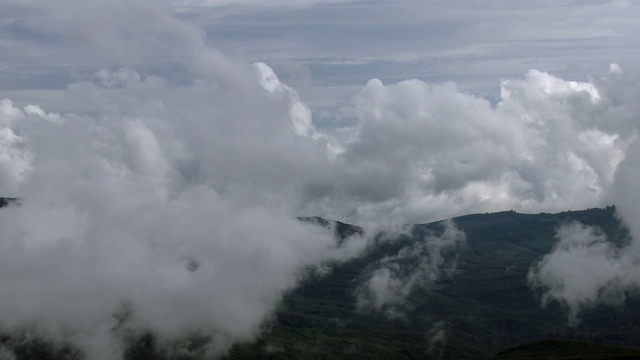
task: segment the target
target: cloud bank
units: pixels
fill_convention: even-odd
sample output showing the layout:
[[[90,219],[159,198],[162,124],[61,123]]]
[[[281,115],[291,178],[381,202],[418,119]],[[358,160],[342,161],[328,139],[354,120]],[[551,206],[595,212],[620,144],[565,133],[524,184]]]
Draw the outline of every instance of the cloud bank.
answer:
[[[501,85],[501,99],[496,105],[482,98],[458,91],[454,83],[428,84],[418,80],[409,80],[387,86],[378,80],[370,80],[356,100],[357,123],[337,146],[337,174],[321,193],[330,203],[327,209],[338,209],[344,206],[346,197],[332,198],[331,192],[345,194],[357,204],[351,208],[362,219],[382,214],[404,218],[412,223],[471,212],[511,209],[530,212],[582,208],[604,203],[609,199],[616,169],[633,137],[614,101],[598,83],[566,81],[533,69],[520,80],[504,80]],[[623,75],[609,74],[608,79]]]
[[[636,178],[640,169],[640,145],[637,138],[638,132],[638,105],[629,99],[637,97],[639,90],[636,84],[638,77],[637,73],[626,73],[615,64],[610,67],[611,77],[600,79],[596,82],[604,101],[608,105],[600,110],[597,119],[603,119],[598,125],[607,131],[626,135],[626,143],[623,160],[617,164],[606,199],[617,206],[617,212],[630,232],[630,238],[627,243],[616,245],[607,240],[600,229],[577,224],[569,224],[560,228],[557,234],[558,243],[553,251],[532,267],[528,277],[531,285],[543,291],[543,304],[553,301],[557,301],[569,308],[569,318],[572,323],[578,322],[580,312],[600,304],[622,304],[627,296],[640,288],[640,278],[638,274],[640,254],[640,228],[638,224],[640,217],[640,209],[638,203]]]
[[[131,327],[151,328],[163,336],[177,336],[186,329],[212,329],[220,346],[212,351],[220,352],[233,341],[251,338],[271,313],[284,292],[294,286],[311,266],[348,257],[347,247],[356,255],[359,249],[348,244],[339,249],[331,231],[298,221],[288,197],[297,180],[289,178],[294,171],[305,168],[304,146],[295,146],[298,136],[292,123],[285,130],[267,125],[250,126],[246,121],[264,121],[265,117],[244,117],[238,107],[234,123],[217,123],[198,111],[196,118],[169,116],[162,103],[149,104],[151,113],[124,116],[108,115],[97,117],[76,114],[54,115],[32,107],[18,108],[4,100],[3,174],[2,191],[20,196],[22,205],[3,208],[0,223],[3,233],[0,248],[0,271],[3,275],[0,306],[0,323],[3,328],[15,328],[32,321],[54,333],[63,333],[95,354],[118,357],[109,340],[116,322],[113,315],[122,304],[129,304],[132,310]],[[86,90],[109,91],[90,84],[78,84]],[[278,138],[278,147],[269,145]],[[277,101],[273,112],[281,110]]]

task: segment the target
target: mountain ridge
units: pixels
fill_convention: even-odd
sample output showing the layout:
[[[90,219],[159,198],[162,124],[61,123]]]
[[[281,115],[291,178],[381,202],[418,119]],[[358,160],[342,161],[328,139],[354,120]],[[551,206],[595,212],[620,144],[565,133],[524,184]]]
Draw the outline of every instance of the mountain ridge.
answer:
[[[538,293],[528,285],[527,276],[532,265],[551,251],[556,242],[555,234],[559,226],[575,221],[602,228],[612,242],[621,245],[628,239],[628,232],[615,214],[615,206],[557,213],[523,214],[512,211],[464,215],[453,219],[458,228],[466,233],[466,242],[460,251],[455,273],[451,276],[442,276],[427,288],[415,288],[407,297],[404,317],[389,319],[383,313],[374,311],[359,311],[355,305],[357,287],[368,267],[429,235],[441,235],[443,221],[413,225],[409,234],[402,235],[394,241],[383,241],[359,258],[337,266],[325,277],[307,280],[285,298],[271,331],[262,341],[274,340],[294,358],[392,358],[431,357],[449,359],[485,359],[500,351],[534,341],[557,339],[592,341],[596,343],[619,346],[635,346],[640,335],[635,329],[640,324],[639,299],[632,294],[623,308],[601,306],[584,312],[581,323],[569,327],[566,310],[556,302],[542,309]],[[355,355],[337,350],[341,347],[348,349],[345,344],[360,344],[360,351],[370,345],[375,351]],[[228,359],[248,358],[250,345],[234,348]],[[316,344],[313,351],[296,346],[296,337],[298,345],[309,342]],[[444,334],[443,340],[428,344],[438,333]],[[304,335],[306,331],[315,331],[315,337],[309,338]],[[341,338],[341,343],[333,343],[336,337]],[[330,319],[340,319],[339,325]],[[382,349],[378,348],[380,344],[388,344]]]

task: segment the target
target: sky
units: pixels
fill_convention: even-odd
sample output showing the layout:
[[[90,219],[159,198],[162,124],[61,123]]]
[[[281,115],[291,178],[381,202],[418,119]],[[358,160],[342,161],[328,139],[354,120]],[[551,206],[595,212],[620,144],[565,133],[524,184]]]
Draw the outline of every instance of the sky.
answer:
[[[297,221],[297,216],[321,216],[366,226],[368,234],[410,223],[422,223],[470,213],[499,211],[550,212],[617,204],[620,215],[638,239],[640,218],[635,180],[640,172],[638,65],[640,4],[632,1],[401,1],[123,0],[0,0],[0,195],[18,197],[22,205],[1,210],[0,273],[9,275],[0,290],[0,326],[15,327],[32,320],[58,334],[60,329],[95,354],[117,354],[111,315],[126,303],[136,315],[128,327],[152,326],[168,337],[192,326],[216,329],[220,353],[234,341],[255,336],[280,299],[311,268],[321,269],[366,251],[367,235],[353,238],[338,248],[331,231]],[[576,225],[559,231],[557,249],[531,269],[530,282],[547,290],[545,299],[563,302],[575,312],[599,301],[617,302],[626,289],[640,286],[636,267],[640,244],[618,249],[608,247],[597,231]],[[397,296],[377,295],[381,280],[403,292],[412,284],[393,283],[393,260],[370,281],[377,303],[397,302]],[[587,292],[580,284],[590,272],[580,271],[580,264],[603,264]],[[441,263],[436,256],[419,271]]]
[[[623,65],[633,64],[639,53],[636,39],[638,6],[631,1],[451,1],[418,1],[414,0],[388,1],[175,1],[155,1],[154,7],[163,7],[177,18],[205,33],[207,45],[221,50],[235,59],[251,62],[262,61],[275,68],[281,78],[301,92],[306,102],[318,112],[317,121],[332,124],[341,118],[334,114],[319,115],[327,108],[333,110],[341,104],[347,104],[369,79],[377,78],[389,83],[414,78],[430,82],[455,81],[462,90],[497,100],[500,79],[518,77],[533,68],[549,72],[562,78],[584,81],[590,75],[601,72],[613,62]],[[45,10],[35,1],[4,0],[2,4],[2,72],[3,92],[18,90],[60,89],[78,77],[102,67],[116,67],[127,62],[138,67],[145,64],[149,71],[160,71],[177,81],[187,79],[170,62],[175,62],[168,53],[142,60],[119,54],[119,61],[82,43],[79,37],[86,36],[99,27],[90,5],[82,6],[90,9],[74,9],[83,18],[68,21],[72,15],[64,11],[65,0],[58,5],[60,12]],[[75,21],[92,23],[88,30],[73,29]],[[102,39],[94,39],[108,46],[105,33]],[[122,20],[130,23],[139,19],[134,19]]]

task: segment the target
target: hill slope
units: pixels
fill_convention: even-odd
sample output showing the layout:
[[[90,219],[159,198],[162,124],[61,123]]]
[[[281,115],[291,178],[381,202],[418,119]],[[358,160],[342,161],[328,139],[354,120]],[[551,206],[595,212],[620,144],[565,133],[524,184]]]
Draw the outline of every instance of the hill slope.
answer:
[[[381,234],[363,256],[333,266],[329,273],[321,276],[311,274],[302,284],[287,295],[272,321],[267,324],[261,337],[252,343],[235,344],[226,359],[471,359],[552,358],[565,359],[579,348],[603,358],[607,356],[636,356],[636,352],[606,347],[589,347],[565,341],[548,342],[543,340],[579,340],[624,347],[637,346],[640,335],[640,297],[630,294],[624,308],[601,307],[585,312],[577,326],[569,327],[566,313],[557,303],[541,309],[539,299],[527,284],[527,274],[531,265],[550,251],[555,243],[554,235],[558,226],[573,220],[601,227],[612,242],[623,243],[627,233],[615,216],[613,208],[533,215],[506,212],[463,216],[453,220],[466,235],[465,244],[444,242],[448,225],[444,222],[415,225],[406,233],[389,238]],[[193,334],[179,347],[189,349],[180,353],[167,350],[167,344],[161,344],[150,332],[130,333],[124,359],[201,359],[207,340],[206,336]],[[0,350],[4,346],[23,359],[79,359],[83,356],[69,344],[50,344],[37,339],[26,340],[21,334],[3,334],[0,330]],[[381,306],[362,306],[371,276],[390,273],[396,276],[388,282],[402,290],[403,296]],[[343,238],[363,231],[359,227],[334,222],[337,236]],[[316,218],[304,218],[328,227],[332,222]],[[436,248],[424,245],[436,240],[441,241],[442,247]]]
[[[531,265],[550,251],[555,243],[554,234],[559,225],[573,221],[601,227],[611,240],[618,243],[623,242],[627,233],[614,215],[614,207],[603,209],[532,215],[507,212],[464,216],[454,219],[458,227],[467,234],[466,246],[455,252],[457,266],[429,286],[415,287],[399,307],[400,316],[390,317],[383,312],[357,309],[358,289],[376,264],[418,242],[431,232],[437,235],[442,232],[441,223],[415,225],[411,232],[389,242],[382,242],[362,257],[336,267],[328,276],[310,279],[286,297],[274,325],[257,343],[236,346],[228,357],[235,359],[265,357],[264,349],[270,349],[276,358],[409,358],[482,359],[513,346],[544,339],[578,339],[613,345],[635,346],[640,336],[640,300],[632,295],[624,308],[600,307],[584,313],[580,325],[569,327],[566,314],[556,303],[546,309],[542,309],[538,298],[527,284],[527,274]]]

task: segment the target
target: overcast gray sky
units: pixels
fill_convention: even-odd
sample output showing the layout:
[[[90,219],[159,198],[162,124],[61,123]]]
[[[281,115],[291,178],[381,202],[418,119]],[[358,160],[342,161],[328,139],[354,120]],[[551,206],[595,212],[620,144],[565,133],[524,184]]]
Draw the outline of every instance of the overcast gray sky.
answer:
[[[640,54],[640,47],[636,34],[640,33],[640,6],[637,2],[616,0],[565,1],[431,1],[427,0],[253,1],[175,0],[169,3],[156,0],[157,6],[165,6],[178,17],[206,32],[208,44],[235,58],[247,61],[264,61],[274,68],[282,79],[297,88],[311,108],[319,111],[321,107],[334,107],[349,100],[372,77],[391,83],[415,77],[430,82],[455,81],[461,89],[495,99],[498,93],[500,79],[518,77],[533,68],[574,80],[586,80],[588,75],[606,70],[608,63],[633,64]],[[0,4],[0,51],[2,92],[6,97],[13,90],[65,87],[75,75],[118,64],[77,42],[84,35],[75,33],[68,13],[52,11],[52,5],[39,6],[36,1],[3,0]],[[136,65],[162,70],[166,76],[178,79],[183,77],[179,70],[167,63],[174,60],[160,56],[141,60]],[[100,21],[87,3],[85,22]],[[146,16],[121,21],[149,21]]]

